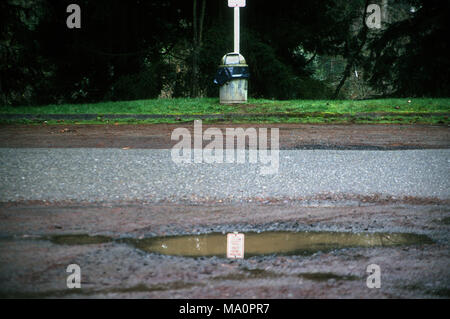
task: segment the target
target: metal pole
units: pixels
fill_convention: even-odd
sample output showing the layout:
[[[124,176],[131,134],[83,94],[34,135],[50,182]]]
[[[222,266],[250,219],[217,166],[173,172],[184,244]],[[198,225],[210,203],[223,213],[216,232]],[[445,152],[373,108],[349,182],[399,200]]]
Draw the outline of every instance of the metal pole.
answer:
[[[239,53],[240,49],[240,9],[239,7],[235,7],[234,10],[234,51],[235,53]]]

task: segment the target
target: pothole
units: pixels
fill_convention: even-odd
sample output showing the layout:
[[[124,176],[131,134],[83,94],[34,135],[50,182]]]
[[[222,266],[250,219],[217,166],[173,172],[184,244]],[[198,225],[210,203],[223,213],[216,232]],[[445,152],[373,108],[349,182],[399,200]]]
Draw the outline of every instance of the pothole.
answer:
[[[434,243],[429,237],[425,235],[402,233],[361,233],[329,232],[265,232],[261,233],[245,233],[245,257],[268,255],[310,255],[320,251],[325,252],[338,249],[360,247],[384,247]],[[124,241],[146,252],[166,255],[190,257],[225,257],[227,245],[226,235],[219,233],[213,233],[204,235],[160,237],[141,239],[128,239]]]
[[[322,282],[323,281],[333,280],[338,281],[342,281],[359,280],[360,278],[356,276],[350,275],[342,275],[331,273],[326,273],[318,272],[316,273],[302,273],[298,275],[300,277],[309,280]]]
[[[60,245],[81,245],[100,244],[109,242],[113,241],[113,239],[109,237],[105,236],[93,236],[81,234],[76,234],[74,235],[60,235],[52,236],[48,238],[52,243]]]
[[[268,255],[309,255],[319,252],[326,252],[345,248],[368,247],[381,247],[402,246],[420,244],[430,244],[434,241],[425,235],[409,233],[360,233],[338,232],[266,232],[258,233],[250,232],[245,234],[245,257]],[[146,252],[166,255],[190,257],[226,257],[227,240],[225,235],[221,233],[212,233],[201,235],[189,235],[135,239],[131,238],[116,240],[106,236],[92,236],[80,234],[72,235],[58,235],[45,238],[55,244],[62,245],[82,245],[101,244],[115,241],[128,244]]]

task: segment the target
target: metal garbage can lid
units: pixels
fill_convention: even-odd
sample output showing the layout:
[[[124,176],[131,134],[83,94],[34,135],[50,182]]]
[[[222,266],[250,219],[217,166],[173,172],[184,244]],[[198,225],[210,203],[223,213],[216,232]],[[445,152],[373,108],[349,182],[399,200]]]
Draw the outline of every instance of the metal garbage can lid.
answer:
[[[224,55],[222,59],[222,65],[246,65],[246,61],[244,57],[241,54],[237,53],[229,53],[225,55]]]

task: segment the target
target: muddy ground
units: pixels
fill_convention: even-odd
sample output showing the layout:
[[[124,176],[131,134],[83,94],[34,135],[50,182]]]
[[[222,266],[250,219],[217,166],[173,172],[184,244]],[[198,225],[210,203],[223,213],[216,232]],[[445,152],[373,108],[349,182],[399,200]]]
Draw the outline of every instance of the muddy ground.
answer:
[[[0,267],[1,297],[136,298],[448,298],[450,294],[450,206],[446,204],[373,203],[361,205],[323,203],[310,207],[298,202],[271,204],[207,205],[187,205],[135,203],[85,205],[36,203],[1,204],[0,213],[1,255]],[[240,232],[260,232],[278,231],[389,232],[413,233],[428,235],[435,243],[397,247],[349,248],[317,253],[307,256],[259,256],[238,260],[215,257],[196,258],[167,256],[145,252],[117,239],[194,234]],[[103,235],[117,240],[112,242],[84,245],[57,244],[46,240],[46,236],[65,234]],[[74,263],[80,265],[82,272],[82,290],[70,290],[66,288],[66,266]],[[382,272],[382,285],[380,289],[369,289],[366,285],[366,266],[378,263]]]
[[[280,149],[314,149],[327,148],[350,149],[427,149],[450,148],[450,129],[446,126],[415,125],[325,125],[285,124],[268,125],[264,124],[214,124],[212,125],[203,125],[203,131],[211,127],[220,128],[225,134],[225,128],[236,127],[269,128],[274,127],[279,128]],[[179,124],[129,125],[37,125],[30,126],[22,125],[0,125],[0,147],[23,148],[123,148],[168,149],[179,141],[171,141],[171,135],[174,129],[181,127],[187,128],[193,133],[193,123],[181,123]]]
[[[159,203],[132,201],[99,203],[26,201],[0,203],[0,298],[212,298],[450,298],[450,204],[448,200],[425,198],[356,197],[349,194],[338,198],[328,196],[294,201],[280,198],[256,198],[241,202],[199,202]],[[126,238],[142,239],[160,236],[191,235],[218,233],[226,234],[233,231],[246,232],[285,231],[307,232],[323,231],[365,233],[414,233],[428,236],[433,242],[397,247],[347,248],[305,255],[265,255],[236,260],[217,257],[194,258],[147,253],[122,240]],[[381,149],[450,148],[450,129],[444,126],[334,125],[277,125],[280,129],[280,146],[284,149],[308,148]],[[23,148],[27,147],[64,148],[88,147],[137,148],[170,148],[170,134],[175,127],[193,127],[187,125],[132,125],[0,126],[0,147]],[[49,236],[74,234],[101,235],[109,240],[103,243],[70,245],[52,242]],[[79,264],[82,272],[82,289],[66,289],[67,266],[71,264]],[[381,267],[381,289],[368,289],[366,267],[374,263]],[[225,128],[229,125],[210,125]]]

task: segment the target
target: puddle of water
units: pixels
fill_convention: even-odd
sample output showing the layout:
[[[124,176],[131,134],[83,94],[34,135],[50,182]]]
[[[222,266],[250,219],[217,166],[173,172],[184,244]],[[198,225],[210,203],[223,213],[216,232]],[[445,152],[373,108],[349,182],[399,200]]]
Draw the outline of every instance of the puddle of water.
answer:
[[[245,257],[276,254],[279,255],[310,255],[319,251],[325,252],[337,249],[356,247],[383,247],[420,244],[429,244],[434,242],[428,236],[415,234],[389,233],[363,233],[359,234],[351,233],[323,232],[265,232],[261,233],[247,233],[245,236]],[[158,237],[139,240],[125,240],[137,248],[147,252],[168,255],[191,257],[215,256],[222,257],[226,257],[226,235],[217,233],[203,235],[187,236]]]
[[[60,245],[81,245],[100,244],[110,242],[112,241],[112,239],[106,236],[92,236],[81,234],[79,235],[59,235],[50,237],[49,239],[52,243]]]
[[[300,277],[309,280],[322,282],[320,281],[327,281],[331,279],[338,281],[342,281],[359,280],[360,278],[355,276],[349,275],[345,275],[345,276],[332,273],[323,273],[320,272],[316,273],[304,273],[297,275]]]

